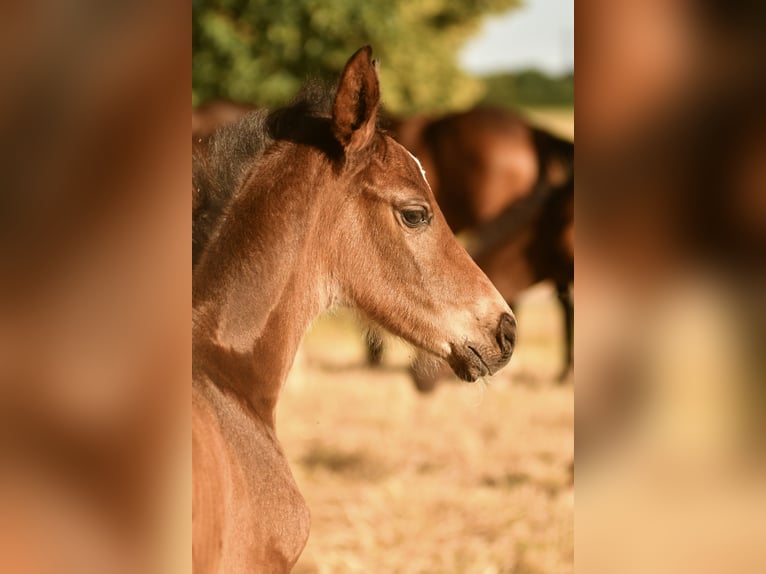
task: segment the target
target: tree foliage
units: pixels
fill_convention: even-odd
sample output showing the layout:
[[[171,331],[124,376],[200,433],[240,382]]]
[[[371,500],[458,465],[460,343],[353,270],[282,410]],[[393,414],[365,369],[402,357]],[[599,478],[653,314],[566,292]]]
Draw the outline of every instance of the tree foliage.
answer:
[[[526,70],[518,72],[488,76],[484,78],[487,87],[487,91],[481,103],[505,107],[528,106],[563,106],[570,107],[574,105],[574,74],[570,72],[559,76],[551,76],[537,70]]]
[[[484,15],[504,11],[518,4],[517,0],[193,0],[193,103],[199,104],[212,97],[269,106],[281,104],[293,96],[307,77],[336,78],[350,54],[364,44],[372,44],[376,58],[381,60],[381,81],[385,106],[394,113],[435,112],[471,105],[482,96],[482,82],[463,73],[457,65],[457,54],[465,41],[477,31]]]

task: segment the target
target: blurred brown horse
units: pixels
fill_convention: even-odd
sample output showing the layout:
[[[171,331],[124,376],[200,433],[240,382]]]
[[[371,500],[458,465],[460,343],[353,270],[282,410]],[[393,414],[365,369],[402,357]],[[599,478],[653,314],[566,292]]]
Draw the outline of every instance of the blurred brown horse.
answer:
[[[195,157],[193,230],[196,252],[193,279],[193,537],[192,558],[195,573],[289,572],[302,551],[309,533],[309,514],[275,433],[275,407],[304,331],[319,312],[334,304],[349,304],[394,333],[444,359],[462,379],[471,380],[496,372],[509,361],[515,342],[515,320],[508,305],[452,235],[417,162],[404,147],[376,128],[379,93],[377,66],[370,60],[371,48],[361,48],[346,64],[336,93],[326,100],[328,111],[318,98],[306,98],[277,113],[256,112],[214,137],[201,156]]]
[[[205,139],[211,135],[218,129],[226,125],[234,123],[244,115],[255,110],[256,106],[225,100],[217,100],[210,100],[197,107],[192,109],[192,135],[194,139],[199,140]]]
[[[542,281],[553,281],[564,315],[565,353],[560,379],[565,379],[573,364],[573,301],[571,291],[573,276],[573,144],[531,124],[524,117],[509,111],[487,108],[478,108],[467,112],[448,115],[438,119],[416,118],[391,123],[396,138],[420,159],[440,206],[453,232],[466,234],[468,250],[508,302],[513,302],[523,290]],[[421,354],[412,366],[416,386],[423,391],[432,390],[439,374]],[[369,338],[369,359],[373,365],[380,361],[382,350],[381,339],[373,328]]]

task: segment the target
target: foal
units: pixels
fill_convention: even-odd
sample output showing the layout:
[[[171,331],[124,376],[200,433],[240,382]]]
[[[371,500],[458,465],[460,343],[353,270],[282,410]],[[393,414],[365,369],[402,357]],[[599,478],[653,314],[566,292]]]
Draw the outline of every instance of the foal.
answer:
[[[345,65],[329,114],[320,112],[304,101],[274,113],[258,112],[206,148],[205,156],[195,158],[194,196],[196,260],[193,285],[193,565],[196,573],[288,572],[297,561],[309,534],[309,511],[293,479],[275,431],[275,406],[304,331],[317,314],[334,304],[351,305],[399,336],[447,361],[458,376],[469,381],[495,372],[509,361],[515,341],[515,319],[505,301],[454,238],[435,201],[417,160],[375,126],[380,94],[376,64],[370,60],[371,48],[363,47]]]

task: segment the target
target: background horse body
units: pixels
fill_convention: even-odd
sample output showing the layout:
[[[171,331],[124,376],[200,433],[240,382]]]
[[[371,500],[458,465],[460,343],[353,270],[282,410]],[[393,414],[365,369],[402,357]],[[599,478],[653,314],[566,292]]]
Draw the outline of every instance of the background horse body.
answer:
[[[452,235],[416,160],[399,144],[375,128],[379,94],[377,72],[368,47],[358,51],[347,63],[329,113],[307,100],[271,114],[258,112],[216,137],[195,158],[194,189],[193,382],[193,560],[195,572],[287,572],[294,565],[308,537],[309,515],[275,434],[275,404],[305,329],[318,313],[336,302],[352,305],[389,330],[447,361],[458,376],[469,381],[495,372],[509,361],[515,341],[515,320],[507,304]]]
[[[226,125],[234,123],[244,115],[255,110],[255,106],[226,100],[217,99],[208,101],[192,110],[192,137],[198,139],[203,139],[208,137],[213,134],[216,130]]]
[[[511,206],[529,196],[536,187],[553,188],[564,184],[573,177],[574,144],[533,125],[523,116],[507,110],[479,107],[465,112],[450,114],[434,119],[416,117],[392,122],[394,137],[421,161],[442,210],[455,234],[465,229],[473,229],[494,220]]]
[[[435,119],[415,118],[391,123],[396,138],[420,159],[439,204],[453,232],[466,234],[467,249],[508,302],[513,302],[523,290],[548,279],[554,283],[564,316],[565,354],[561,380],[568,374],[573,362],[573,303],[570,286],[573,280],[573,144],[531,124],[519,115],[508,111],[488,108],[476,109]],[[416,387],[425,391],[432,389],[438,374],[424,357],[419,357],[414,366]],[[382,349],[379,337],[373,333],[369,346],[370,362],[379,362]]]

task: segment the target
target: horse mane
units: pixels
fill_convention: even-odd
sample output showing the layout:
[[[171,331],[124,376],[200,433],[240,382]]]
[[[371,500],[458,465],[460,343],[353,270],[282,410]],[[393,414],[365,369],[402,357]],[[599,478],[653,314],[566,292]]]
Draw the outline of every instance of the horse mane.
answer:
[[[284,107],[272,111],[258,110],[243,115],[239,120],[221,127],[205,140],[200,140],[193,146],[192,199],[192,268],[194,268],[225,215],[227,207],[246,178],[254,162],[277,140],[286,139],[317,146],[331,154],[337,151],[334,146],[314,130],[316,121],[329,119],[334,93],[326,84],[313,80],[306,83],[291,103]]]

